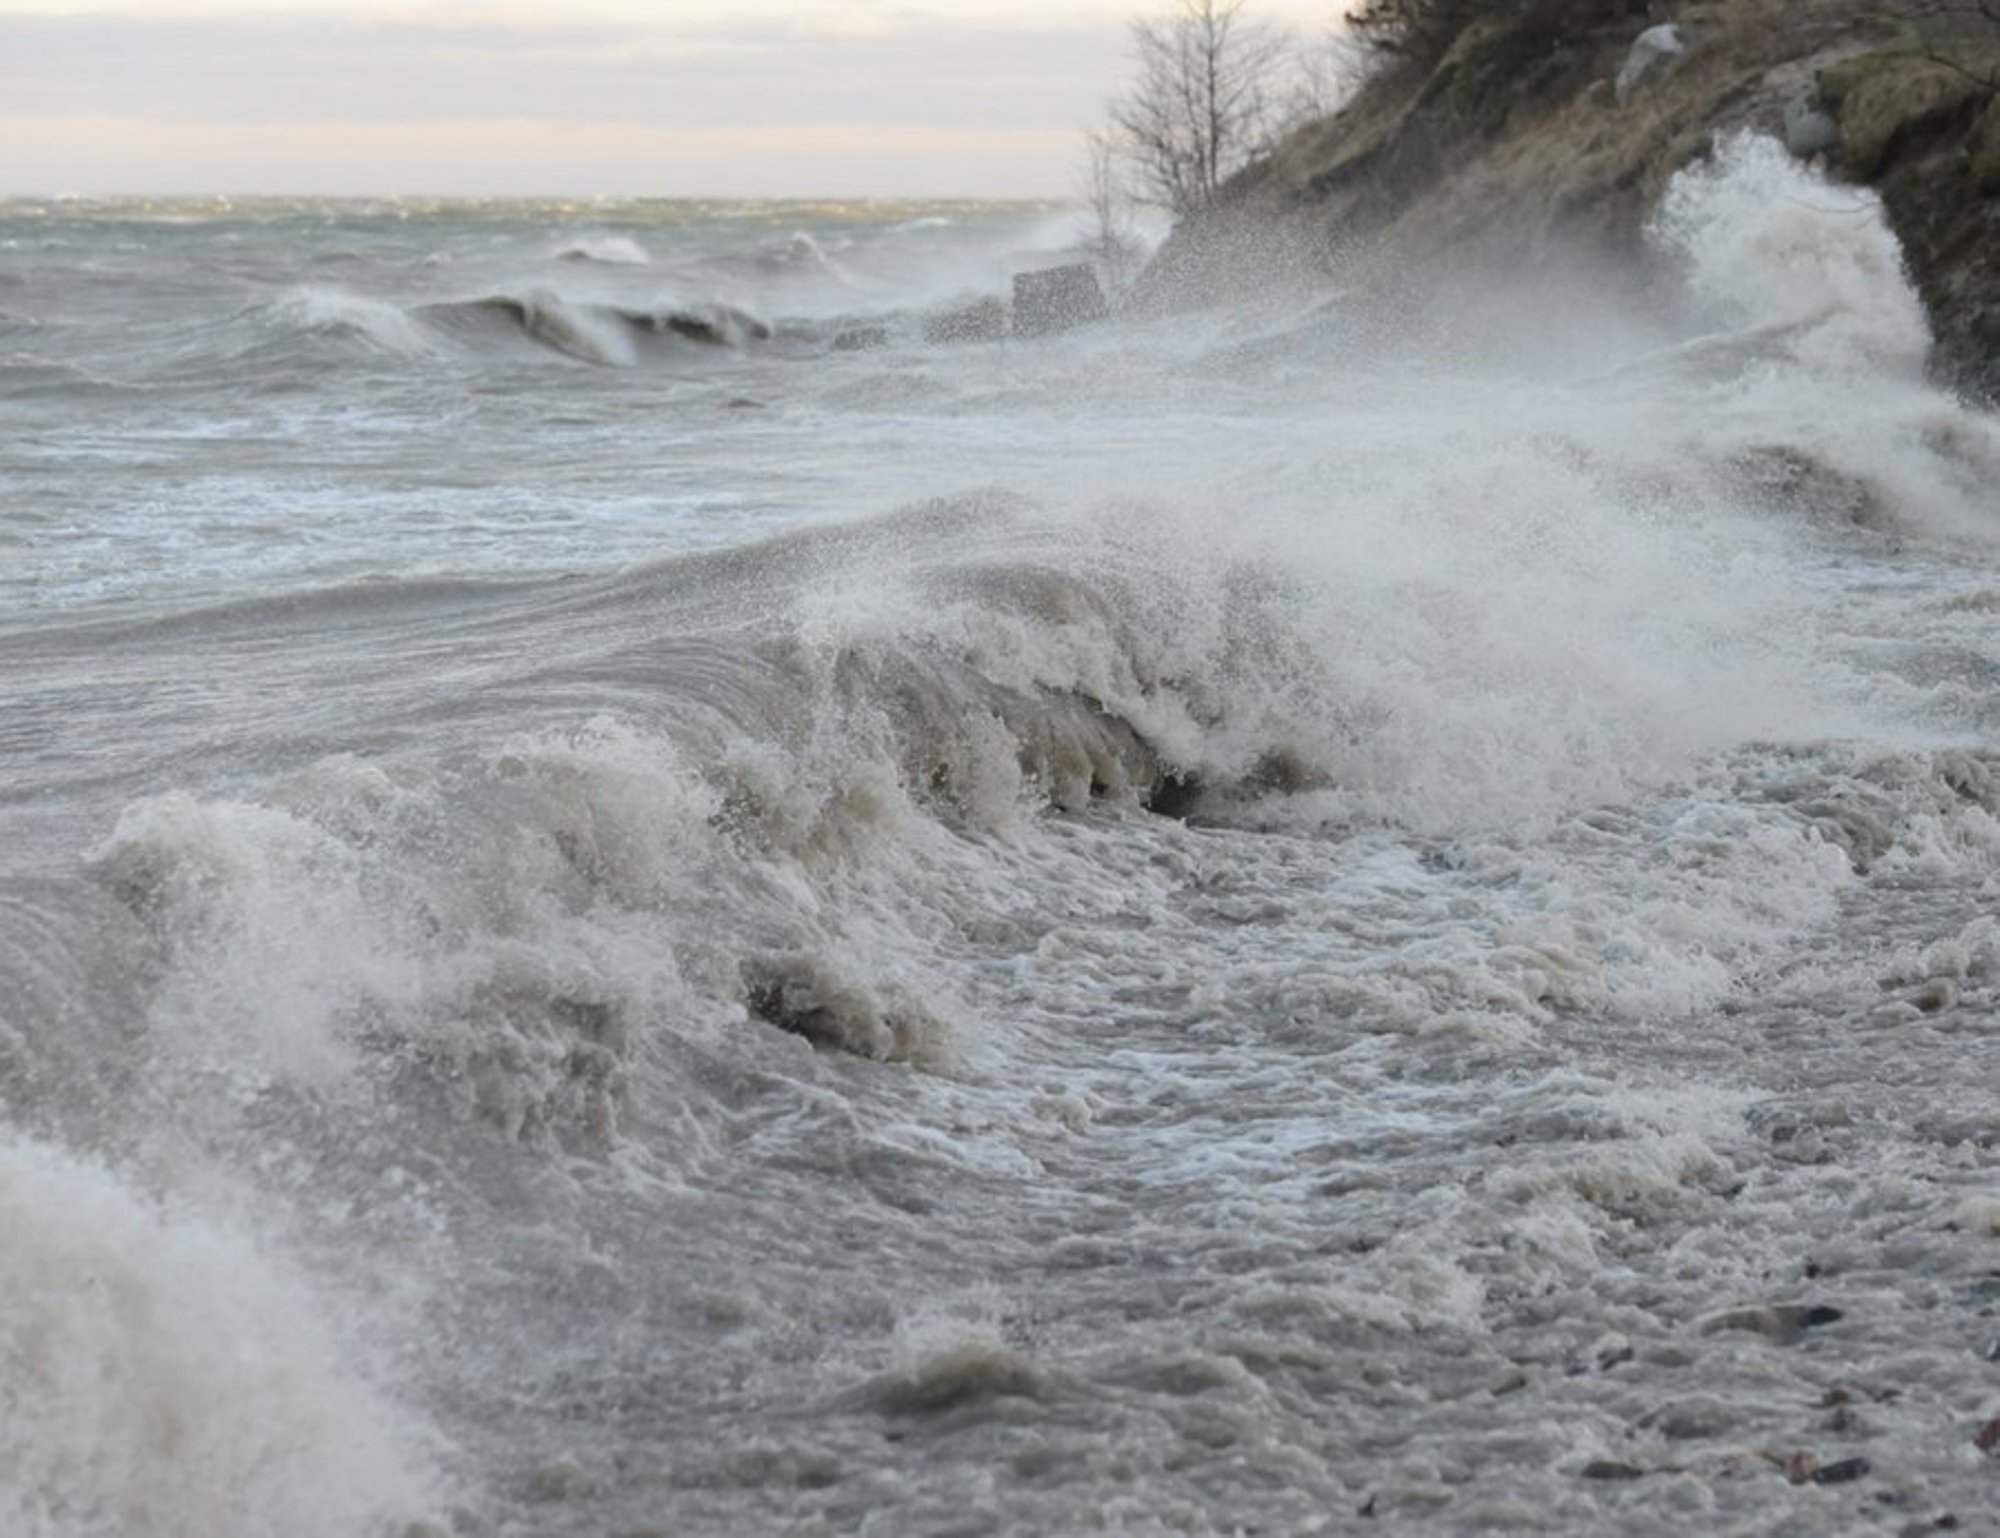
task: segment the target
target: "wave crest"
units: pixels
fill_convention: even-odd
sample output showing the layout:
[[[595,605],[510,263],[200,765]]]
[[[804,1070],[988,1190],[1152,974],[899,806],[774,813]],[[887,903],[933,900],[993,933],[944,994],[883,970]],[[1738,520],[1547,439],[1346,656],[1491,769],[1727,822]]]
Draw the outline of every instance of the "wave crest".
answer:
[[[1931,342],[1927,317],[1906,273],[1901,247],[1882,213],[1879,197],[1867,189],[1837,185],[1799,162],[1769,136],[1743,132],[1719,143],[1711,159],[1682,171],[1670,186],[1649,231],[1656,242],[1683,261],[1691,294],[1727,325],[1765,332],[1803,362],[1828,372],[1920,377]]]
[[[7,1361],[7,1414],[0,1418],[0,1526],[18,1538],[71,1538],[84,1533],[152,1533],[164,1538],[253,1538],[280,1531],[306,1538],[347,1538],[420,1515],[427,1498],[408,1425],[353,1378],[311,1296],[238,1232],[150,1201],[108,1173],[38,1143],[0,1142],[0,1359]]]
[[[544,348],[602,367],[630,367],[642,361],[660,346],[689,342],[703,347],[734,348],[769,339],[773,328],[749,312],[719,303],[684,305],[636,306],[571,300],[544,288],[519,294],[501,293],[474,299],[425,305],[416,314],[442,331],[476,344],[524,338]]]

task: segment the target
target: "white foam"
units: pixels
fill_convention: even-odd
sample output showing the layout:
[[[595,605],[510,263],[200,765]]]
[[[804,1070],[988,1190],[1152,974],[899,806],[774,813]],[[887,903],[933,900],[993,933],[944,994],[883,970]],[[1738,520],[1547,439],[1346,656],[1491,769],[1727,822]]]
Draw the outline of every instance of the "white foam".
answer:
[[[342,1076],[352,1063],[343,1027],[359,1003],[370,998],[408,998],[414,991],[413,961],[394,933],[396,913],[371,899],[353,849],[283,808],[170,794],[129,807],[98,856],[107,877],[170,936],[177,964],[150,1011],[154,1026],[183,1058],[253,1089],[272,1082],[322,1083]]]
[[[1683,171],[1672,183],[1651,228],[1655,239],[1685,260],[1688,286],[1719,323],[1735,328],[1774,328],[1790,333],[1787,346],[1801,361],[1832,373],[1912,378],[1921,372],[1930,341],[1927,319],[1905,273],[1902,251],[1873,192],[1837,184],[1793,158],[1774,138],[1744,133],[1721,141],[1710,160]]]
[[[131,777],[75,793],[90,817],[198,762],[210,783],[130,805],[95,870],[129,909],[107,940],[144,999],[102,1033],[139,1048],[182,1155],[229,1161],[209,1176],[386,1276],[376,1172],[391,1159],[463,1313],[402,1366],[455,1415],[483,1477],[472,1525],[606,1529],[632,1516],[750,1531],[819,1501],[992,1477],[993,1460],[900,1460],[814,1389],[867,1387],[869,1414],[955,1413],[1058,1390],[1120,1470],[1027,1481],[1070,1516],[1109,1488],[1157,1527],[1156,1483],[1198,1527],[1221,1512],[1209,1474],[1262,1446],[1290,1445],[1298,1478],[1251,1474],[1314,1510],[1252,1513],[1274,1531],[1341,1508],[1321,1489],[1324,1386],[1366,1427],[1369,1384],[1428,1397],[1429,1443],[1339,1463],[1398,1488],[1582,1501],[1568,1461],[1634,1424],[1627,1373],[1562,1374],[1614,1329],[1679,1350],[1714,1291],[1775,1288],[1854,1236],[1852,1192],[1938,1218],[1896,1242],[1930,1243],[1954,1209],[1982,1116],[1962,1052],[2000,951],[1989,919],[2000,833],[1982,764],[1940,745],[1939,698],[1990,712],[1992,577],[1941,534],[1990,503],[1991,429],[1915,378],[1907,292],[1870,205],[1770,206],[1804,174],[1732,148],[1680,189],[1671,224],[1706,334],[1616,366],[1646,326],[1591,337],[1589,384],[1353,359],[1277,329],[1225,357],[1226,318],[896,359],[717,350],[720,387],[566,371],[552,405],[524,346],[478,354],[508,387],[470,392],[456,432],[327,476],[345,498],[384,465],[535,504],[570,481],[610,486],[636,510],[618,541],[581,517],[562,581],[354,590],[158,626],[160,652],[99,625],[23,701]],[[275,1437],[297,1490],[370,1490],[372,1398],[324,1365],[350,1331],[243,1228],[28,1144],[0,1151],[3,1296],[85,1376],[124,1373],[114,1407],[44,1395],[0,1449],[37,1458],[19,1510],[101,1498],[111,1533],[153,1487],[175,1533],[298,1530],[250,1468],[250,1521],[204,1501]],[[902,514],[607,576],[588,568],[698,542],[671,514],[687,483],[806,516],[941,496]],[[259,1361],[101,1347],[102,1299],[56,1291],[88,1261],[196,1343],[228,1312],[278,1340]],[[1887,998],[1913,1047],[1959,1031],[1952,1077],[1894,1082],[1829,1164],[1794,1160],[1886,1061],[1862,1015]],[[700,1478],[701,1447],[659,1448],[666,1424],[797,1442],[816,1481]],[[116,1407],[218,1402],[183,1484]],[[293,1363],[307,1403],[356,1403],[364,1432],[323,1447],[258,1373]],[[1207,786],[1206,823],[1149,816],[1137,798],[1164,766]],[[1809,1106],[1792,1142],[1753,1126],[1745,1101],[1796,1084]],[[1182,1468],[1197,1398],[1258,1417]],[[443,571],[491,570],[494,522],[424,550]],[[176,704],[212,681],[189,725],[165,708],[125,717],[73,680]],[[943,225],[895,236],[922,274],[950,267]],[[60,1071],[34,1021],[7,1038],[43,1081]],[[1481,1436],[1535,1449],[1518,1490]],[[531,1494],[521,1455],[588,1475]],[[968,1320],[965,1276],[1013,1278]],[[1489,1413],[1503,1387],[1550,1424]],[[842,267],[892,268],[861,233]],[[1920,1129],[1936,1089],[1955,1144]],[[1711,1356],[1685,1382],[1735,1393]],[[1899,1317],[1922,1339],[1921,1276]],[[519,318],[496,299],[454,325]],[[346,740],[378,756],[299,760]],[[969,478],[1016,495],[950,497]]]
[[[615,266],[643,266],[652,264],[652,256],[639,241],[629,235],[615,234],[599,234],[579,237],[566,241],[558,252],[559,259],[594,262]]]
[[[311,334],[356,336],[381,350],[405,357],[419,357],[438,354],[437,340],[400,307],[386,301],[321,285],[308,285],[288,292],[273,304],[269,313],[281,324]]]
[[[42,1145],[11,1138],[0,1145],[0,1410],[0,1529],[16,1538],[264,1538],[357,1538],[422,1515],[431,1497],[421,1465],[424,1440],[413,1423],[358,1380],[323,1302],[241,1231],[139,1195],[107,1172]]]
[[[608,367],[630,367],[637,357],[630,334],[617,316],[588,305],[572,303],[551,290],[539,288],[526,293],[518,301],[523,329],[541,342],[585,361]]]

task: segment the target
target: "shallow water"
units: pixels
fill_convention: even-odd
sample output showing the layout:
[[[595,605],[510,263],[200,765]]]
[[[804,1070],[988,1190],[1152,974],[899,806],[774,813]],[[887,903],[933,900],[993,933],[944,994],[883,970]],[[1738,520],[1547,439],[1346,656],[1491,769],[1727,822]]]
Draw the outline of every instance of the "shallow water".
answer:
[[[25,1534],[1350,1532],[1892,1532],[1988,1521],[1996,1464],[1974,1439],[2000,1409],[2000,1056],[1993,1037],[2000,962],[2000,430],[1923,381],[1924,324],[1874,208],[1747,142],[1676,186],[1643,293],[1547,310],[1473,294],[1414,330],[1324,302],[1110,325],[1044,341],[926,342],[926,322],[1064,254],[1061,211],[966,205],[24,205],[0,207],[0,1106],[0,1529]]]

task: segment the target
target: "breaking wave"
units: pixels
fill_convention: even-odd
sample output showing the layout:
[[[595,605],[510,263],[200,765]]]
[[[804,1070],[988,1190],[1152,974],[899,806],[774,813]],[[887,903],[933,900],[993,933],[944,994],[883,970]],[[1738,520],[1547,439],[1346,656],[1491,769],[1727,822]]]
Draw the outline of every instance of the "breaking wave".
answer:
[[[641,375],[586,389],[429,392],[428,370],[397,369],[420,422],[399,459],[342,457],[377,381],[324,400],[315,447],[357,505],[394,469],[431,541],[374,567],[56,612],[6,633],[21,661],[5,807],[26,852],[0,876],[0,1359],[0,1526],[29,1535],[513,1531],[772,1531],[879,1510],[941,1529],[1007,1454],[1040,1521],[1203,1527],[1221,1513],[1292,1531],[1338,1508],[1421,1515],[1533,1462],[1506,1520],[1601,1522],[1596,1452],[1682,1464],[1638,1419],[1715,1424],[1705,1398],[1645,1403],[1660,1381],[1786,1398],[1713,1461],[1755,1509],[1824,1492],[1738,1475],[1817,1412],[1834,1356],[1790,1348],[1840,1309],[1765,1292],[1832,1255],[1911,1361],[1974,1397],[1972,1352],[1928,1347],[1972,1241],[1933,1216],[1990,1226],[1991,1199],[1969,1190],[1991,1119],[1961,1065],[2000,961],[1989,901],[2000,852],[1990,557],[2000,433],[1914,375],[1910,298],[1871,206],[1829,210],[1810,175],[1740,144],[1677,183],[1655,232],[1687,277],[1695,331],[1573,383],[1327,360],[1324,335],[1272,330],[1249,353],[1201,321],[829,367],[773,385],[796,441],[724,409],[707,459]],[[467,276],[467,297],[417,305],[297,288],[224,327],[293,361],[343,355],[765,361],[790,339],[745,310],[605,299],[617,275],[573,267],[562,292]],[[869,513],[707,550],[665,513],[633,544],[497,578],[491,524],[450,546],[430,494],[450,478],[552,500],[582,478],[653,511],[669,460],[747,500],[754,470],[809,488],[860,442]],[[1329,1413],[1372,1436],[1432,1391],[1423,1437],[1325,1458]],[[1883,1087],[1884,1060],[1930,1052],[1957,1077]],[[64,476],[132,444],[96,420]],[[602,454],[638,420],[668,435],[661,454]],[[465,1474],[466,1508],[443,1517],[433,1469]],[[1971,1487],[1949,1450],[1911,1468]],[[1882,1236],[1916,1256],[1898,1294]]]
[[[702,348],[739,348],[772,338],[772,326],[743,309],[719,303],[638,305],[568,298],[546,287],[403,307],[387,301],[327,288],[299,288],[256,315],[265,330],[287,335],[356,343],[370,351],[405,357],[447,357],[452,348],[493,351],[526,342],[532,353],[554,353],[602,367],[629,367],[686,343]]]
[[[569,262],[596,263],[619,267],[647,266],[654,260],[648,251],[633,237],[621,235],[597,235],[574,240],[562,246],[557,252],[557,259]]]
[[[314,286],[295,290],[275,302],[263,315],[278,331],[315,337],[357,341],[374,350],[408,358],[437,353],[439,339],[402,308],[389,302],[328,287]]]
[[[1681,260],[1689,292],[1710,320],[1731,330],[1783,341],[1784,350],[1817,372],[1920,379],[1932,339],[1922,305],[1906,276],[1900,246],[1881,215],[1880,201],[1869,189],[1836,185],[1804,167],[1775,139],[1746,132],[1729,139],[1674,180],[1650,228],[1655,242]]]
[[[144,1532],[164,1538],[254,1538],[279,1531],[307,1538],[352,1538],[422,1514],[436,1495],[419,1474],[422,1438],[358,1379],[332,1337],[319,1299],[274,1263],[267,1248],[198,1212],[144,1196],[102,1169],[41,1144],[11,1138],[0,1145],[0,1352],[7,1374],[0,1425],[0,1527],[19,1538],[83,1538]]]
[[[523,337],[542,347],[602,366],[631,366],[662,345],[690,343],[705,347],[739,347],[772,337],[771,325],[743,310],[720,304],[644,307],[571,300],[540,288],[519,294],[499,294],[468,300],[422,306],[416,314],[451,336],[476,342],[497,337]]]

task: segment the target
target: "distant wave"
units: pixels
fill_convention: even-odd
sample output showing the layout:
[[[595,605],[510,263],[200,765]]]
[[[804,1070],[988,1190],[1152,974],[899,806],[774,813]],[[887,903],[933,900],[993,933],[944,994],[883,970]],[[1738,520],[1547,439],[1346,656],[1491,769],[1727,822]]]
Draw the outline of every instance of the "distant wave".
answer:
[[[745,310],[718,303],[636,305],[569,299],[549,289],[494,293],[409,307],[331,287],[313,285],[292,290],[274,302],[245,314],[260,326],[267,346],[270,333],[360,344],[365,350],[405,357],[438,356],[454,345],[478,350],[523,343],[604,367],[633,366],[661,347],[733,348],[772,338],[772,326]]]
[[[565,245],[556,253],[558,261],[595,263],[619,266],[640,266],[652,264],[652,257],[634,238],[621,235],[598,235],[576,239]]]
[[[854,248],[851,239],[831,233],[816,235],[798,230],[786,237],[764,243],[754,249],[716,256],[710,263],[716,271],[729,274],[734,281],[751,285],[754,290],[774,283],[790,290],[812,292],[844,292],[855,286],[855,277],[838,258]]]
[[[518,336],[541,346],[601,366],[632,366],[652,347],[664,342],[714,347],[739,347],[772,337],[771,325],[746,311],[718,303],[648,307],[570,300],[545,289],[519,294],[504,293],[422,306],[414,312],[426,322],[460,338]]]
[[[405,310],[389,302],[330,287],[315,285],[296,289],[284,295],[264,312],[266,319],[280,329],[309,335],[354,338],[373,348],[404,356],[416,356],[436,351],[436,341]]]
[[[16,354],[0,359],[0,397],[17,398],[57,397],[123,391],[134,387],[100,377],[81,367],[26,354]]]
[[[826,249],[820,240],[805,232],[796,232],[782,244],[767,248],[758,254],[759,265],[773,269],[786,270],[827,271],[833,265]]]

